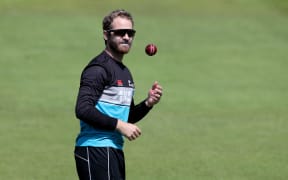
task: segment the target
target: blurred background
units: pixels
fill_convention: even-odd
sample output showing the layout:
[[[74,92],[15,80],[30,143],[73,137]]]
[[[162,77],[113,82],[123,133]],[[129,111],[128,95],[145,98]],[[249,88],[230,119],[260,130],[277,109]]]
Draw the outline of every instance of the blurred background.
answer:
[[[75,138],[79,131],[79,123],[74,114],[74,110],[81,72],[85,65],[104,48],[102,33],[102,18],[112,10],[122,8],[132,13],[137,31],[132,50],[125,58],[124,62],[133,73],[136,84],[135,100],[139,102],[146,97],[148,90],[154,81],[158,80],[164,88],[164,95],[161,101],[144,120],[138,124],[144,134],[134,142],[126,142],[125,149],[128,180],[194,179],[201,180],[286,180],[288,176],[288,130],[288,82],[288,1],[284,0],[197,0],[136,1],[46,0],[0,0],[0,135],[0,179],[19,180],[51,180],[77,180],[73,154]],[[144,47],[150,42],[158,46],[158,53],[152,57],[145,55]]]

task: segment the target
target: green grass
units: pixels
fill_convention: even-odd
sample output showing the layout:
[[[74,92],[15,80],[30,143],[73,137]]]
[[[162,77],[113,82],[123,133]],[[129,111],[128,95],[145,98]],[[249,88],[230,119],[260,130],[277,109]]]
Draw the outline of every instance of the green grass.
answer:
[[[139,2],[130,0],[124,3],[108,1],[103,2],[79,1],[49,1],[21,0],[7,1],[0,1],[0,100],[1,125],[0,130],[0,179],[19,180],[59,179],[77,180],[73,157],[74,140],[79,130],[78,120],[74,117],[74,108],[81,70],[92,57],[100,52],[104,47],[101,32],[101,19],[107,12],[118,7],[124,7],[132,12],[135,18],[137,33],[132,51],[124,61],[130,68],[136,82],[136,101],[143,99],[154,80],[158,80],[164,88],[164,96],[161,103],[139,125],[143,132],[142,138],[132,142],[126,141],[127,179],[147,180],[176,179],[219,180],[286,180],[288,176],[287,154],[288,122],[288,85],[287,60],[288,36],[287,1],[233,0],[201,1],[175,1],[157,2],[151,1]],[[157,44],[159,52],[155,57],[149,57],[144,54],[145,45],[151,42]]]

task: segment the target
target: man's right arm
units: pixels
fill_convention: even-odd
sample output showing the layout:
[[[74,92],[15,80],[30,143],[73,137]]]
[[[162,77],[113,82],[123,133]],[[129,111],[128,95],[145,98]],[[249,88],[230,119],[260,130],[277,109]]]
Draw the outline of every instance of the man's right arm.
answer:
[[[80,86],[75,110],[77,118],[92,126],[96,128],[107,130],[116,130],[118,131],[131,141],[136,139],[141,135],[141,131],[136,125],[129,123],[124,122],[108,116],[102,113],[95,108],[95,104],[100,97],[104,89],[107,76],[106,71],[100,66],[93,66],[85,70],[82,74]]]
[[[100,112],[95,106],[97,101],[100,97],[104,89],[106,83],[105,83],[107,78],[107,74],[104,68],[100,66],[91,66],[83,71],[81,78],[80,86],[76,104],[75,112],[77,118],[92,126],[96,128],[107,130],[115,130],[118,120],[114,118],[108,116]]]

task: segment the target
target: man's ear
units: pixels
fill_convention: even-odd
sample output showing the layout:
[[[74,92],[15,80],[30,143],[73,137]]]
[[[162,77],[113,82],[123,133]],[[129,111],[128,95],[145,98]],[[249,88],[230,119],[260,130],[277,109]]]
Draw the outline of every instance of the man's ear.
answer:
[[[106,42],[108,40],[108,36],[109,36],[108,32],[104,30],[103,33],[103,37]]]

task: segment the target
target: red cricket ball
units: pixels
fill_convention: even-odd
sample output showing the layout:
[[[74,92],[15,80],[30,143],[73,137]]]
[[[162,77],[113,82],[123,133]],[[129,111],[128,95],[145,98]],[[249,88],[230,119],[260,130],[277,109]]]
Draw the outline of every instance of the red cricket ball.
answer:
[[[146,54],[150,56],[152,56],[156,54],[157,53],[157,49],[156,45],[152,44],[148,44],[145,49]]]

